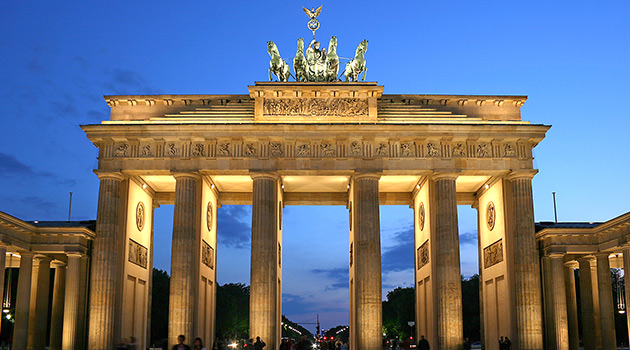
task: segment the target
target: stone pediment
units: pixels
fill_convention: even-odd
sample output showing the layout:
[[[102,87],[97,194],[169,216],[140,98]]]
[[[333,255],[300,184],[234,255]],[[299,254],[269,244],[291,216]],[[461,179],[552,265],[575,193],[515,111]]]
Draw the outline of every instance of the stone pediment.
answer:
[[[383,86],[378,86],[376,82],[356,83],[343,83],[339,82],[329,83],[272,83],[258,82],[253,86],[249,86],[249,94],[255,101],[255,122],[315,123],[348,122],[367,122],[376,123],[378,118],[377,105],[377,100],[382,96]]]

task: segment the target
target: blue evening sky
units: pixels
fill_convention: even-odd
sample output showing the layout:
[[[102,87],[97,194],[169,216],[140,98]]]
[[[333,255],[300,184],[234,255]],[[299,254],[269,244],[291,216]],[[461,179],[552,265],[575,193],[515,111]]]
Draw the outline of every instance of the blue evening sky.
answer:
[[[324,4],[318,37],[325,47],[331,35],[337,35],[339,56],[350,57],[361,39],[368,39],[367,80],[384,85],[386,93],[471,94],[510,94],[530,96],[522,110],[524,120],[554,126],[535,150],[535,167],[541,170],[533,182],[536,220],[553,220],[552,191],[557,191],[559,220],[604,221],[630,210],[627,181],[630,119],[626,110],[630,92],[630,3],[623,1],[388,1],[225,1],[151,1],[2,1],[0,11],[0,210],[26,220],[66,220],[69,191],[74,192],[73,219],[95,219],[99,181],[92,171],[97,165],[97,151],[78,126],[107,120],[109,109],[101,96],[108,94],[246,94],[248,85],[267,79],[268,58],[265,42],[275,40],[283,57],[293,57],[297,37],[310,38],[301,6],[314,7]],[[284,312],[293,321],[311,321],[319,311],[325,329],[348,320],[347,259],[347,213],[344,207],[287,207],[284,217]],[[407,207],[381,207],[384,291],[413,284],[412,213]],[[251,210],[248,206],[225,206],[219,210],[218,282],[249,282],[249,249]],[[471,275],[477,271],[476,218],[474,210],[463,206],[459,208],[463,275]],[[155,267],[170,270],[171,205],[156,209]]]

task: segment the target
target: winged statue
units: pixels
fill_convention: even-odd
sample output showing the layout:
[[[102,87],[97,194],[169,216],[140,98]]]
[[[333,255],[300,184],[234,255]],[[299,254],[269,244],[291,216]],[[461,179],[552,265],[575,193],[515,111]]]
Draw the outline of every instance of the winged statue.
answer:
[[[308,8],[304,7],[303,8],[304,11],[311,20],[315,20],[319,15],[321,13],[322,7],[324,5],[320,5],[317,9],[313,8],[310,11]]]

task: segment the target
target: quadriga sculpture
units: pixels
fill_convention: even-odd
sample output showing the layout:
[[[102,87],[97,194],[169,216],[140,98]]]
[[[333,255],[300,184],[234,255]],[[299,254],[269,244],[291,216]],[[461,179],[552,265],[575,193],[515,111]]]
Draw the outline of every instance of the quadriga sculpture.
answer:
[[[326,62],[326,66],[325,79],[327,81],[337,81],[337,77],[339,72],[339,58],[337,54],[337,40],[336,36],[332,36],[330,40]]]
[[[349,62],[347,64],[344,71],[345,81],[347,82],[351,81],[356,82],[359,76],[363,71],[364,73],[362,81],[365,81],[367,70],[366,65],[366,61],[364,57],[367,48],[368,40],[363,40],[358,46],[356,50],[354,58]]]
[[[295,74],[295,80],[298,82],[304,82],[308,80],[307,71],[307,67],[306,60],[304,56],[304,40],[299,37],[296,54],[293,61],[293,66]]]
[[[279,82],[287,82],[290,76],[290,70],[289,66],[281,57],[278,49],[276,45],[273,41],[268,41],[268,52],[271,57],[270,63],[269,74],[269,80],[272,81],[272,73],[277,76]]]

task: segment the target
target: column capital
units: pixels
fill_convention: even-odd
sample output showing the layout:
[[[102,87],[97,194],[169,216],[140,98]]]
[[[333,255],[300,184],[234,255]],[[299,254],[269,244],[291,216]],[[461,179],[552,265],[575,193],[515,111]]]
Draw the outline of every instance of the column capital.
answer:
[[[188,171],[172,170],[171,173],[176,180],[182,178],[191,178],[197,180],[201,178],[201,177],[198,172],[194,170]]]
[[[66,263],[62,261],[58,260],[53,260],[51,263],[51,265],[52,267],[57,268],[66,267]]]
[[[381,173],[377,172],[360,172],[356,173],[351,176],[351,180],[368,179],[372,179],[379,180],[381,177]]]
[[[571,261],[567,261],[564,263],[565,267],[572,268],[578,268],[579,266],[578,262],[575,260],[569,260]]]
[[[507,180],[526,179],[530,179],[530,180],[538,173],[538,169],[525,169],[521,170],[513,170],[506,175]]]
[[[80,258],[85,256],[85,255],[79,252],[66,252],[65,255],[69,258]]]
[[[589,263],[595,260],[594,257],[594,255],[583,255],[585,256],[578,257],[577,260],[579,262],[589,262]]]
[[[94,170],[94,172],[98,177],[100,180],[109,179],[113,179],[121,181],[125,179],[126,178],[124,174],[123,174],[119,171],[103,171],[96,169],[98,170]]]
[[[35,253],[30,251],[19,251],[21,252],[17,252],[20,256],[20,258],[33,258],[35,255]]]
[[[48,263],[52,262],[53,259],[50,257],[46,255],[40,254],[36,254],[35,257],[39,262],[48,262]]]
[[[272,180],[277,180],[281,177],[276,173],[274,172],[250,171],[250,176],[253,180],[257,179],[264,178]]]
[[[563,259],[565,255],[564,253],[549,253],[547,256],[551,259]]]
[[[459,177],[460,174],[455,172],[436,172],[431,175],[431,180],[437,181],[438,180],[448,179],[455,180]]]
[[[596,253],[593,255],[597,258],[606,258],[608,259],[610,255],[610,253],[600,252]]]

